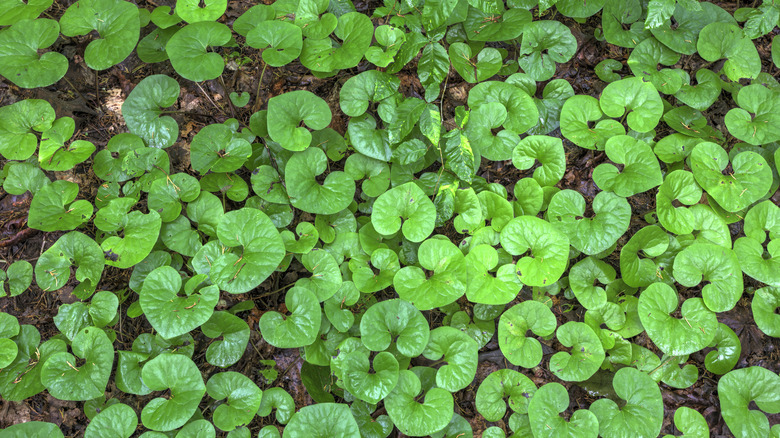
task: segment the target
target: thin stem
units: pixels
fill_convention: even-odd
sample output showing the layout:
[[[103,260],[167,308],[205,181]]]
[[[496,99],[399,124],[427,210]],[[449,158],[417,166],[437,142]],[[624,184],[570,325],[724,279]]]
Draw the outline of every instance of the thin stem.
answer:
[[[253,112],[257,112],[260,108],[262,104],[261,102],[260,93],[264,76],[265,71],[268,64],[262,61],[261,61],[263,64],[263,68],[261,72],[261,74],[258,80],[258,84],[256,94],[256,99],[255,103],[253,107]]]

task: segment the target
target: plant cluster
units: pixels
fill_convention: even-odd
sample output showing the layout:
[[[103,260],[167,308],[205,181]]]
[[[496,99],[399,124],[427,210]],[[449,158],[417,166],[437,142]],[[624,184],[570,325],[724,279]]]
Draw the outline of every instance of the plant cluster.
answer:
[[[754,40],[777,32],[780,5],[775,1],[729,13],[715,4],[690,0],[404,0],[388,0],[363,14],[348,0],[281,0],[252,7],[226,25],[227,0],[178,0],[175,7],[144,9],[124,0],[78,0],[58,20],[41,17],[53,0],[0,2],[0,75],[19,88],[47,87],[61,80],[70,66],[67,56],[49,49],[61,36],[89,39],[82,60],[95,72],[110,69],[134,53],[146,64],[170,65],[176,74],[146,76],[129,94],[120,109],[128,132],[113,135],[104,147],[74,137],[74,119],[57,114],[49,102],[31,98],[0,107],[1,183],[7,194],[32,193],[27,226],[60,236],[35,262],[7,261],[0,273],[0,295],[19,296],[35,284],[46,295],[68,286],[79,300],[60,306],[54,321],[60,334],[44,340],[36,327],[0,312],[0,397],[19,402],[43,391],[60,400],[84,401],[88,437],[214,437],[219,430],[231,436],[385,438],[396,429],[407,436],[472,437],[472,427],[455,403],[459,394],[472,391],[477,414],[492,424],[482,437],[655,437],[663,430],[664,406],[661,388],[690,388],[704,371],[716,377],[721,415],[735,437],[780,436],[764,414],[780,413],[780,375],[758,366],[735,369],[741,354],[740,339],[718,316],[749,299],[755,323],[766,336],[780,337],[780,209],[772,199],[780,184],[780,88],[763,64]],[[336,106],[304,88],[279,94],[264,102],[247,92],[229,94],[240,116],[202,127],[188,145],[190,170],[173,174],[167,149],[181,138],[176,113],[182,82],[220,79],[229,56],[255,50],[262,52],[258,73],[297,62],[319,78],[338,77],[342,84]],[[600,22],[595,38],[631,51],[626,63],[605,58],[594,70],[605,85],[599,96],[579,95],[555,70],[575,56],[579,42],[566,22]],[[254,364],[255,376],[228,369],[244,356],[253,330],[274,348],[299,350],[303,383],[315,404],[300,407],[278,383],[272,360]],[[598,193],[593,197],[561,187],[569,151],[588,148],[607,157],[591,171]],[[261,283],[296,266],[307,274],[284,287],[282,306],[264,311],[256,326],[243,319]],[[566,385],[608,376],[610,395],[573,410]],[[129,351],[114,348],[121,315],[146,320],[153,330],[136,337]],[[683,406],[674,413],[674,426],[688,436],[710,435],[703,415]],[[53,175],[85,165],[103,182],[93,200],[77,184]],[[0,437],[63,435],[53,423],[29,422],[0,430]],[[457,77],[469,84],[466,104],[444,110],[441,84]],[[506,366],[476,380],[481,350],[491,343],[502,353]],[[129,271],[127,289],[101,290],[101,279],[108,268]],[[496,162],[515,167],[513,184],[493,183],[483,170]],[[415,73],[424,94],[402,94],[400,71]],[[636,196],[655,197],[655,211],[640,217],[631,207]],[[716,127],[707,111],[717,100],[731,106]],[[348,118],[345,136],[332,128],[334,109]],[[218,311],[227,294],[245,294],[246,302]],[[204,365],[193,360],[196,340],[207,340]],[[682,56],[700,61],[692,72],[680,63]],[[531,378],[538,372],[552,373],[546,384]],[[779,43],[770,54],[776,69],[780,63]],[[689,356],[708,351],[700,367]],[[735,240],[729,226],[743,229]]]

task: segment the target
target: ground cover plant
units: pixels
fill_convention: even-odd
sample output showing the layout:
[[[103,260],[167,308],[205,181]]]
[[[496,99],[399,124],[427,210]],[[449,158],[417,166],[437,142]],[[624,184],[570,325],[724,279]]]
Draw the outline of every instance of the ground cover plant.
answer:
[[[739,3],[686,0],[388,0],[152,1],[98,0],[0,0],[0,438],[28,436],[145,437],[535,437],[780,436],[780,84],[780,3],[774,0]]]

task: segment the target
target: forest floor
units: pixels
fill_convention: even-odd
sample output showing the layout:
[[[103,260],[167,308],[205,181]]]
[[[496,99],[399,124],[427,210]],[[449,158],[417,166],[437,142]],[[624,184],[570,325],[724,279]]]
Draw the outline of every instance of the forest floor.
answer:
[[[182,88],[177,108],[182,112],[174,115],[181,129],[180,139],[168,150],[173,171],[193,173],[189,166],[188,149],[191,139],[203,126],[235,117],[246,126],[253,111],[265,108],[269,98],[296,89],[307,89],[328,101],[333,115],[331,127],[344,135],[347,121],[338,104],[339,88],[349,76],[372,67],[364,60],[358,67],[326,79],[316,78],[297,61],[284,67],[263,69],[259,51],[247,47],[224,49],[223,56],[235,51],[245,63],[229,62],[221,79],[197,83],[180,78],[167,62],[145,65],[134,53],[122,63],[97,74],[83,63],[83,52],[90,38],[61,38],[52,48],[66,55],[71,62],[66,78],[51,86],[34,90],[20,89],[0,78],[0,106],[28,98],[44,99],[52,104],[58,117],[69,116],[76,120],[77,138],[90,141],[101,150],[112,135],[128,131],[121,116],[121,104],[141,79],[153,74],[165,74],[177,78]],[[243,315],[252,330],[250,344],[240,362],[227,369],[240,372],[255,380],[262,389],[279,385],[291,393],[298,408],[312,403],[301,381],[302,359],[296,349],[276,349],[261,339],[257,323],[263,312],[284,306],[282,290],[308,271],[294,262],[286,272],[277,272],[252,293],[236,295],[223,294],[224,304],[218,310],[225,309],[241,301],[254,300],[256,307]],[[598,40],[592,35],[600,25],[599,14],[582,25],[560,16],[555,18],[569,25],[578,42],[578,49],[571,61],[559,65],[554,79],[568,79],[576,94],[599,96],[605,85],[594,73],[594,67],[606,57],[625,63],[630,51]],[[31,196],[7,194],[0,188],[0,259],[8,264],[21,259],[32,263],[64,233],[36,231],[25,226]],[[673,427],[672,416],[677,408],[684,405],[703,413],[713,436],[729,436],[719,410],[716,378],[704,368],[706,349],[690,356],[688,362],[698,367],[700,377],[692,387],[677,390],[661,383],[665,412],[662,434],[679,432]],[[0,401],[0,427],[32,420],[53,422],[68,436],[82,436],[87,422],[80,402],[59,401],[44,392],[19,403]],[[780,373],[780,340],[763,335],[752,318],[749,299],[742,299],[733,310],[719,315],[719,320],[734,330],[743,345],[738,368],[756,365]],[[71,284],[55,292],[44,292],[33,283],[28,291],[14,298],[0,298],[0,310],[16,316],[21,324],[30,324],[40,329],[43,341],[58,333],[53,321],[60,305],[75,302]],[[474,405],[476,389],[487,374],[507,366],[494,338],[480,353],[480,362],[474,384],[456,394],[456,412],[471,422],[476,438],[490,425],[477,412]],[[580,191],[589,201],[598,192],[590,174],[596,166],[607,159],[603,153],[582,149],[564,139],[568,168],[558,187]],[[560,381],[547,370],[550,356],[564,347],[553,340],[544,345],[544,362],[534,370],[523,370],[538,386],[554,380],[567,386],[572,401],[568,412],[587,406],[601,394],[598,378],[581,385]],[[608,262],[617,268],[619,249],[634,231],[648,224],[642,219],[655,209],[655,190],[631,198],[632,224]],[[128,351],[137,335],[153,331],[144,318],[127,318],[128,301],[121,305],[115,348]],[[78,182],[81,196],[93,200],[102,181],[91,170],[91,159],[70,171],[49,173],[54,178]],[[444,119],[454,117],[454,107],[465,104],[470,87],[452,69],[440,98]],[[511,186],[528,172],[519,171],[509,162],[484,162],[478,173],[489,181]],[[416,58],[398,74],[404,96],[422,97],[425,93],[416,75]],[[130,271],[107,267],[97,290],[118,290],[127,288]],[[723,120],[726,110],[734,105],[726,92],[706,114],[710,125],[725,132]],[[210,339],[197,332],[194,360],[206,377],[221,370],[208,364],[204,355]],[[582,311],[567,305],[565,298],[556,298],[553,310],[561,324],[569,320],[582,320]],[[779,70],[770,64],[770,39],[779,32],[777,27],[772,33],[755,41],[768,72],[780,78]],[[255,3],[241,0],[230,2],[223,21],[229,24]],[[140,411],[147,398],[139,397],[128,399],[111,381],[106,397],[117,397]],[[248,107],[235,109],[227,96],[232,91],[250,93],[253,97]],[[275,360],[278,377],[269,383],[261,376],[261,360]],[[72,0],[57,1],[46,13],[55,18],[61,16]],[[157,6],[174,6],[173,1],[141,0],[137,5],[151,10]],[[679,66],[693,69],[704,61],[695,56],[683,56]],[[373,10],[378,4],[360,1],[354,3],[359,12]],[[457,243],[465,237],[450,229],[438,229]],[[644,333],[633,341],[658,352]],[[739,6],[734,2],[715,2],[730,12]],[[250,426],[254,436],[264,420],[258,416]],[[742,235],[741,226],[731,226],[733,240]],[[780,414],[768,416],[771,424],[780,424]],[[434,323],[441,315],[425,312]],[[772,198],[780,205],[780,192]],[[96,232],[88,227],[86,233]]]

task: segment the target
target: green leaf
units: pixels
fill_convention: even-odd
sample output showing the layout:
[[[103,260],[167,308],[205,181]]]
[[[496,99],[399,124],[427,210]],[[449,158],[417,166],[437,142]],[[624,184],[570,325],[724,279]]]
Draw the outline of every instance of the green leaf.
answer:
[[[236,132],[225,124],[212,124],[206,126],[197,133],[190,144],[190,158],[192,169],[203,175],[209,172],[232,172],[240,168],[252,154],[252,147],[249,141],[243,138]]]
[[[224,368],[234,364],[242,357],[245,351],[249,340],[250,332],[248,325],[241,318],[224,311],[216,311],[212,315],[200,328],[206,336],[216,340],[209,344],[206,354],[206,358],[209,364]]]
[[[701,30],[697,44],[697,49],[700,56],[708,62],[712,62],[727,58],[722,70],[731,81],[738,81],[743,78],[755,78],[761,71],[761,60],[754,44],[737,25],[732,23],[715,22],[706,25]]]
[[[171,116],[159,116],[164,113],[163,109],[175,104],[179,96],[180,88],[177,81],[167,75],[153,75],[142,79],[129,95],[122,106],[122,115],[130,131],[139,136],[151,147],[164,148],[173,144],[178,137],[178,124]],[[114,152],[122,152],[125,148],[121,147],[122,151],[111,151]],[[134,145],[133,149],[138,149]]]
[[[777,265],[780,261],[778,249],[778,226],[780,219],[780,209],[768,199],[756,205],[747,212],[744,223],[745,237],[740,237],[734,244],[734,251],[739,259],[741,267],[744,273],[761,282],[774,287],[780,287],[780,277],[778,273]],[[767,241],[767,230],[769,234],[769,241]]]
[[[376,303],[368,309],[361,320],[360,325],[361,340],[365,347],[373,351],[384,351],[393,343],[398,352],[408,357],[415,357],[421,355],[428,342],[430,334],[428,324],[420,311],[408,302],[400,299],[391,299]]]
[[[685,436],[709,438],[709,427],[702,414],[693,409],[683,406],[681,406],[675,411],[674,418],[675,427],[685,434],[682,436]],[[664,438],[671,438],[673,435],[664,435]]]
[[[432,388],[428,390],[422,403],[417,401],[422,389],[421,380],[411,371],[405,370],[400,372],[397,386],[385,399],[385,404],[389,417],[400,431],[409,436],[423,436],[432,434],[446,427],[452,417],[454,405],[453,396],[443,388]]]
[[[379,102],[391,96],[396,93],[400,83],[399,79],[386,73],[376,70],[370,70],[354,76],[347,80],[341,89],[339,102],[342,110],[348,116],[355,117],[363,114],[367,109],[370,102]]]
[[[310,148],[295,154],[289,159],[285,169],[285,183],[292,205],[302,210],[316,214],[334,214],[346,208],[352,201],[355,191],[355,183],[346,173],[339,171],[329,172],[321,185],[315,178],[326,171],[328,161],[324,152],[318,148]]]
[[[265,417],[269,416],[273,409],[277,409],[275,418],[278,423],[283,424],[287,424],[295,411],[295,403],[289,393],[279,387],[274,387],[266,390],[263,393],[261,404],[257,412],[257,416]]]
[[[53,0],[35,0],[27,2],[12,0],[5,0],[0,3],[0,11],[2,11],[2,18],[0,18],[0,26],[8,26],[25,19],[35,19],[43,12],[53,5]]]
[[[574,265],[569,272],[569,281],[571,289],[580,304],[586,309],[601,310],[607,302],[607,291],[597,284],[607,285],[615,280],[616,272],[612,267],[604,262],[593,257],[587,257]]]
[[[626,134],[622,124],[610,119],[602,120],[604,115],[597,99],[591,96],[577,95],[568,98],[561,108],[560,121],[561,132],[564,137],[581,147],[588,149],[598,149],[603,150],[606,141],[613,136]],[[597,122],[592,128],[589,122]]]
[[[328,403],[319,403],[301,408],[290,420],[284,431],[283,438],[307,437],[320,438],[340,437],[347,438],[360,438],[361,434],[355,420],[346,404]]]
[[[479,244],[472,248],[466,256],[467,280],[466,295],[470,302],[494,305],[499,305],[508,303],[516,297],[522,286],[515,272],[516,271],[514,263],[502,264],[497,270],[494,277],[492,273],[499,263],[499,254],[491,245]]]
[[[477,391],[475,402],[478,411],[487,421],[498,421],[505,417],[507,402],[512,412],[527,413],[529,401],[536,391],[536,386],[529,378],[517,371],[509,369],[502,369],[493,372],[482,381]],[[505,403],[504,398],[509,398]]]
[[[112,344],[105,332],[95,327],[88,327],[81,330],[73,339],[72,350],[75,355],[84,360],[83,364],[72,354],[65,352],[55,353],[46,360],[41,370],[41,383],[45,385],[51,395],[61,400],[88,400],[103,395],[113,367],[114,351]]]
[[[148,256],[157,241],[161,225],[160,215],[150,208],[149,214],[143,214],[139,211],[129,211],[137,204],[134,198],[119,198],[110,201],[108,205],[99,210],[95,219],[96,226],[104,232],[122,232],[123,237],[112,235],[104,240],[101,247],[107,258],[106,264],[124,269],[134,266]]]
[[[739,360],[741,353],[741,345],[739,339],[732,329],[722,323],[718,323],[718,327],[716,335],[708,347],[715,347],[717,350],[710,351],[705,358],[705,365],[707,370],[715,374],[724,374],[732,370]]]
[[[547,212],[547,217],[554,226],[568,236],[571,244],[574,248],[588,255],[595,255],[607,250],[628,230],[631,214],[631,208],[626,199],[609,192],[599,192],[593,200],[592,209],[594,216],[590,218],[585,217],[586,203],[581,193],[567,189],[559,192],[551,197]]]
[[[780,307],[780,288],[770,287],[763,287],[756,291],[751,304],[751,310],[755,321],[760,330],[766,334],[773,337],[780,337],[780,315],[777,314],[777,308]]]
[[[780,377],[766,368],[753,366],[732,371],[721,377],[718,383],[718,396],[721,407],[721,414],[730,430],[735,436],[744,438],[770,435],[769,421],[762,412],[749,408],[749,403],[754,403],[761,410],[771,414],[780,413]]]
[[[725,150],[716,143],[704,142],[697,145],[691,154],[690,161],[694,176],[701,187],[721,206],[729,212],[735,212],[743,209],[766,195],[772,182],[771,169],[761,155],[752,151],[745,151],[738,154],[729,162],[729,157]],[[730,163],[731,171],[726,170]]]
[[[664,181],[659,164],[650,146],[645,142],[626,135],[613,136],[606,142],[605,151],[610,161],[625,166],[620,170],[610,163],[602,163],[593,170],[593,180],[601,189],[613,192],[618,196],[629,197],[639,193],[645,192],[659,185]]]
[[[707,2],[694,2],[700,8],[687,8],[683,2],[678,2],[673,14],[674,24],[669,20],[662,23],[657,27],[650,29],[654,37],[666,46],[678,53],[690,56],[696,52],[700,32],[702,28],[711,23],[720,22],[731,24],[737,24],[731,14],[715,4]]]
[[[730,133],[739,139],[753,145],[760,145],[780,140],[780,106],[777,102],[780,94],[777,90],[771,90],[759,84],[754,84],[741,88],[735,99],[741,108],[731,108],[725,118],[725,124]]]
[[[23,88],[35,88],[49,86],[59,81],[65,74],[68,68],[68,62],[64,55],[56,52],[49,52],[39,55],[37,50],[49,48],[56,40],[59,34],[59,25],[55,20],[45,19],[29,20],[25,19],[13,22],[11,27],[0,33],[0,74],[16,85]]]
[[[541,386],[535,393],[528,404],[528,416],[530,420],[530,424],[534,437],[560,437],[573,436],[585,438],[597,438],[599,430],[599,423],[596,417],[591,411],[583,409],[575,411],[568,422],[564,418],[558,415],[569,407],[569,399],[568,394],[564,386],[556,382],[552,382]]]
[[[195,412],[206,390],[202,377],[195,363],[189,358],[183,355],[166,353],[160,355],[146,363],[142,369],[142,380],[153,391],[170,390],[170,398],[157,397],[148,402],[144,407],[141,413],[141,419],[144,426],[152,430],[165,432],[178,428],[185,424]]]
[[[92,218],[93,208],[90,202],[85,200],[74,201],[79,192],[79,186],[75,183],[63,180],[59,180],[41,188],[35,195],[30,205],[30,212],[29,219],[30,227],[44,231],[51,231],[72,230]]]
[[[211,316],[219,298],[219,289],[215,286],[206,286],[196,293],[187,292],[185,296],[178,295],[182,287],[182,276],[173,268],[169,266],[161,266],[150,273],[146,278],[141,289],[139,301],[142,309],[150,324],[165,338],[170,338],[187,333],[205,323]],[[194,277],[195,282],[202,279]]]
[[[510,363],[525,368],[532,368],[538,366],[542,358],[542,348],[540,342],[535,337],[525,337],[529,330],[537,336],[550,336],[555,330],[557,323],[551,310],[541,302],[528,300],[515,305],[502,314],[498,324],[498,340],[500,349]]]
[[[292,23],[274,20],[259,22],[246,36],[248,45],[254,48],[263,50],[262,55],[264,61],[269,65],[273,67],[280,67],[286,65],[295,59],[300,55],[303,43],[303,37],[301,28]]]
[[[500,238],[502,247],[511,254],[517,256],[522,255],[530,250],[531,254],[521,258],[517,262],[517,271],[521,281],[526,285],[543,287],[551,285],[558,281],[565,269],[568,261],[569,245],[568,238],[548,222],[533,216],[522,216],[513,219],[501,231]]]
[[[685,300],[681,308],[682,319],[678,319],[669,315],[677,310],[679,300],[676,290],[665,283],[652,283],[639,297],[638,311],[640,319],[647,332],[648,337],[666,354],[674,356],[681,356],[693,353],[707,346],[715,337],[717,330],[717,316],[706,307],[704,301],[700,298],[690,298]]]
[[[425,45],[417,65],[417,71],[418,77],[425,90],[425,100],[429,102],[433,101],[439,96],[440,90],[440,85],[449,72],[450,66],[450,60],[447,52],[442,45],[438,43]],[[427,2],[424,8],[428,7]]]
[[[453,66],[463,79],[470,83],[477,83],[488,79],[496,74],[500,70],[502,63],[502,58],[498,50],[491,48],[485,48],[481,50],[474,60],[472,53],[472,49],[464,43],[456,42],[449,46],[448,54]]]
[[[325,73],[333,72],[340,69],[348,69],[356,66],[363,57],[371,43],[373,35],[373,25],[369,17],[352,9],[352,11],[339,15],[334,35],[342,41],[340,45],[332,39],[327,37],[319,38],[305,38],[300,58],[302,64],[313,71]]]
[[[405,40],[405,33],[401,29],[388,25],[380,25],[375,30],[375,38],[378,44],[368,48],[365,55],[367,60],[378,67],[387,67],[393,60],[395,56],[400,50]],[[385,49],[381,48],[380,46],[385,47]]]
[[[449,169],[460,179],[467,183],[471,183],[474,172],[475,159],[475,155],[468,137],[459,130],[454,130],[447,137],[444,149],[444,164]]]
[[[374,203],[371,216],[371,222],[378,233],[389,237],[402,229],[404,237],[413,242],[422,242],[432,233],[435,224],[436,212],[433,203],[415,183],[411,182],[395,187],[379,196]]]
[[[36,328],[30,325],[22,325],[19,330],[19,334],[11,339],[17,346],[18,353],[12,363],[0,370],[0,393],[5,400],[12,401],[21,401],[42,392],[45,388],[41,381],[41,371],[45,362],[54,354],[67,351],[67,346],[62,340],[53,339],[40,344],[40,334]]]
[[[662,93],[667,94],[674,94],[680,89],[688,75],[680,69],[676,69],[660,68],[660,65],[673,66],[679,61],[680,55],[662,44],[654,38],[649,37],[638,44],[632,51],[627,63],[631,71],[635,76],[652,83],[655,88]]]
[[[314,130],[325,129],[331,123],[331,112],[326,102],[321,98],[306,90],[297,90],[273,97],[268,101],[268,130],[270,137],[284,148],[293,151],[304,151],[311,143],[311,134],[305,127],[299,126],[302,121],[308,127]]]
[[[429,342],[422,355],[431,360],[443,359],[448,364],[438,368],[436,375],[436,386],[452,392],[458,391],[467,387],[474,379],[477,368],[478,356],[477,352],[479,348],[476,342],[464,332],[454,328],[444,326],[431,331]]]
[[[128,438],[132,436],[136,429],[138,424],[138,418],[133,408],[125,404],[120,403],[116,403],[100,411],[97,416],[92,419],[86,429],[84,436],[87,438],[96,438],[113,437]]]
[[[541,186],[552,186],[559,182],[563,175],[566,167],[566,163],[562,141],[556,138],[547,136],[529,136],[521,140],[514,149],[512,159],[514,166],[521,170],[526,170],[530,168],[538,161],[541,165],[534,170],[533,176]]]
[[[63,433],[55,424],[46,422],[34,421],[14,424],[0,431],[0,438],[43,438],[47,437],[54,438],[59,438],[64,437]]]
[[[727,311],[733,308],[743,293],[743,282],[738,258],[732,250],[709,243],[696,243],[679,252],[674,260],[674,275],[677,282],[686,287],[693,287],[704,281],[710,282],[703,286],[702,293],[704,304],[712,311],[717,313]]]
[[[629,128],[641,133],[648,132],[655,128],[663,114],[663,104],[658,92],[652,84],[648,83],[637,77],[629,77],[609,84],[605,87],[600,100],[601,109],[608,117],[623,117],[627,112],[627,123]]]
[[[52,171],[63,171],[72,169],[75,165],[83,162],[89,158],[95,150],[95,146],[91,142],[82,140],[76,140],[70,143],[66,146],[72,136],[75,129],[75,123],[71,117],[64,117],[56,120],[53,124],[51,128],[43,133],[39,151],[38,160],[42,169]]]
[[[26,160],[34,154],[38,145],[38,139],[34,131],[43,132],[51,128],[56,116],[54,110],[47,101],[36,99],[27,99],[0,108],[0,154],[9,160]]]
[[[569,61],[577,50],[577,42],[568,27],[557,21],[541,20],[526,24],[523,28],[523,35],[518,62],[519,66],[536,81],[547,81],[554,75],[556,68],[556,63],[563,63]]]
[[[619,370],[615,373],[612,384],[616,393],[626,403],[619,405],[609,398],[600,399],[591,404],[589,410],[594,413],[598,420],[600,436],[607,438],[620,437],[630,430],[640,436],[658,436],[661,430],[664,416],[664,410],[661,392],[657,384],[646,374],[634,368],[626,367]]]
[[[36,282],[43,291],[53,291],[62,288],[70,280],[71,266],[76,266],[75,277],[81,284],[74,290],[74,294],[86,293],[85,299],[94,291],[100,280],[104,265],[104,255],[101,249],[94,240],[81,233],[73,231],[61,237],[39,257],[35,267],[35,274]]]
[[[218,20],[225,12],[227,8],[227,0],[177,0],[175,12],[181,18],[189,23],[202,22],[212,22]]]
[[[397,384],[399,372],[399,365],[392,353],[384,351],[377,354],[370,364],[368,355],[360,351],[354,351],[347,354],[344,360],[343,380],[345,389],[359,399],[374,404],[385,398]]]
[[[659,221],[664,228],[671,232],[679,235],[690,234],[693,230],[694,216],[692,210],[681,206],[677,207],[673,204],[675,200],[681,204],[689,206],[698,203],[701,198],[702,192],[701,188],[696,184],[692,173],[684,170],[676,170],[667,175],[656,196],[656,206]]]
[[[212,253],[211,262],[200,258],[202,254],[205,258],[208,244],[195,258],[202,267],[200,272],[208,273],[212,282],[222,290],[232,293],[245,293],[255,288],[267,278],[280,265],[285,253],[284,242],[269,217],[257,209],[243,208],[224,214],[217,227],[217,235],[222,248],[209,247],[218,252]]]
[[[462,296],[466,290],[466,281],[465,258],[460,250],[448,240],[440,239],[427,239],[419,246],[418,255],[420,266],[428,271],[432,271],[433,275],[426,275],[426,271],[416,266],[407,266],[398,271],[393,280],[394,287],[399,297],[411,303],[420,310],[428,310],[450,304]]]
[[[304,287],[293,287],[286,293],[285,304],[291,315],[286,316],[274,311],[264,313],[260,320],[260,329],[264,339],[269,343],[278,348],[297,348],[312,344],[319,332],[321,320],[321,312],[319,301],[314,293]]]
[[[220,54],[208,51],[208,47],[224,46],[231,40],[231,31],[225,24],[209,21],[201,21],[187,25],[173,35],[166,46],[166,51],[176,72],[186,79],[197,82],[215,79],[221,75],[225,64],[224,60]]]
[[[94,30],[98,32],[99,38],[89,43],[84,53],[84,60],[89,67],[94,70],[105,70],[121,62],[130,55],[138,42],[140,31],[140,25],[138,7],[132,3],[122,0],[79,0],[67,9],[59,21],[62,34],[69,37],[86,35]]]
[[[252,380],[242,374],[233,371],[215,374],[207,381],[206,388],[209,396],[217,400],[226,399],[226,403],[218,405],[213,414],[215,426],[221,430],[228,431],[247,424],[253,419],[260,406],[262,398],[262,392]]]
[[[20,295],[26,291],[30,286],[32,281],[33,268],[31,264],[25,260],[17,260],[9,266],[6,273],[7,277],[7,282],[9,289],[9,297],[12,297]]]
[[[601,342],[596,334],[589,326],[580,322],[570,321],[558,328],[556,335],[560,343],[567,347],[571,347],[571,353],[561,352],[554,354],[550,360],[550,370],[560,379],[566,381],[583,381],[591,377],[599,368],[605,357],[604,351]]]

